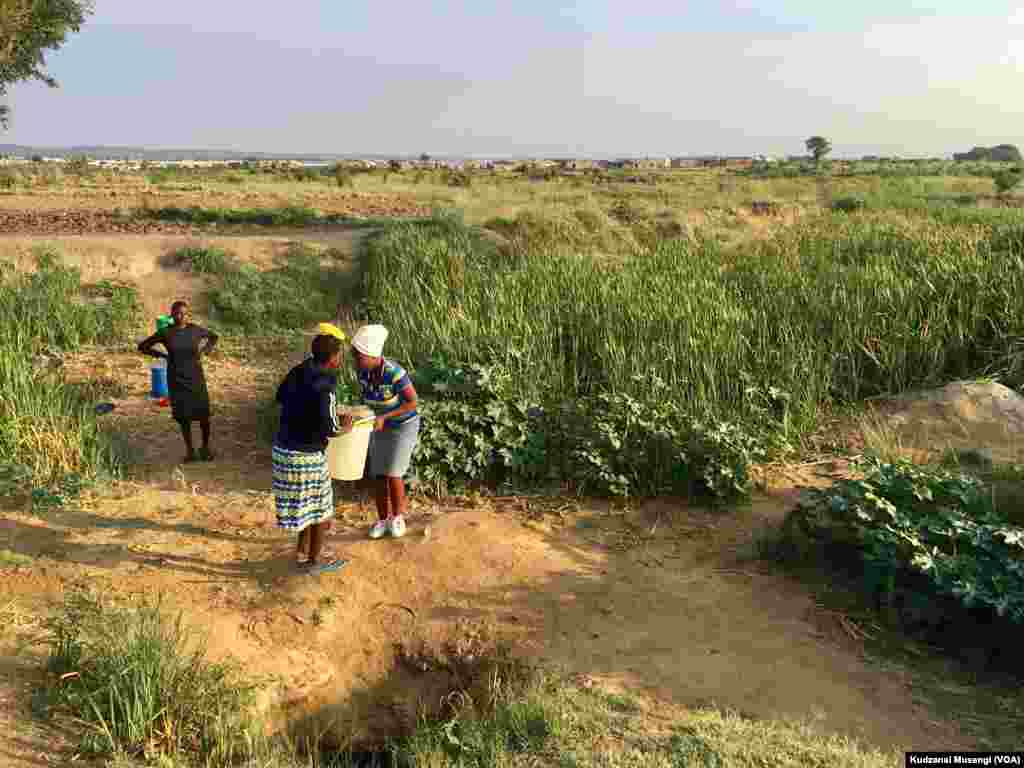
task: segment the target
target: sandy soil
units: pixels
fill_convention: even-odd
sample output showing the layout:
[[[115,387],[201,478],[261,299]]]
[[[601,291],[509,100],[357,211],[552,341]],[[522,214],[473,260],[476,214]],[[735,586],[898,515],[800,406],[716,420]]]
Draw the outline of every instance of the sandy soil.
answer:
[[[89,350],[66,362],[70,377],[109,376],[128,388],[105,423],[126,438],[135,464],[127,480],[72,509],[31,512],[23,499],[0,500],[0,549],[29,559],[23,566],[0,561],[6,600],[31,607],[58,597],[68,585],[83,580],[117,594],[166,591],[192,622],[210,633],[212,654],[239,657],[253,675],[274,675],[282,684],[273,694],[293,715],[314,714],[336,720],[358,737],[380,736],[396,727],[428,683],[395,666],[395,643],[421,640],[430,644],[481,626],[516,639],[521,649],[614,690],[625,689],[671,706],[713,702],[763,718],[802,718],[881,747],[962,748],[972,744],[951,722],[939,722],[915,700],[910,678],[868,667],[859,650],[800,585],[738,563],[735,554],[761,526],[780,521],[794,495],[788,480],[747,508],[714,515],[665,499],[625,512],[564,500],[489,499],[473,502],[414,500],[407,538],[372,542],[364,537],[373,512],[369,501],[347,487],[337,501],[338,522],[331,543],[350,563],[339,572],[312,578],[295,572],[292,540],[274,527],[268,448],[256,436],[260,404],[303,350],[300,342],[286,349],[254,343],[243,357],[212,356],[206,363],[215,410],[215,463],[182,466],[180,437],[166,410],[149,401],[146,360],[127,351]],[[159,257],[174,241],[162,238],[64,241],[62,247],[89,274],[137,282],[148,308],[165,305],[168,297],[201,292],[200,282],[161,265]],[[11,766],[46,765],[30,735],[25,685],[36,675],[30,655],[0,640],[0,762]],[[271,255],[281,241],[252,239],[235,252],[257,263]],[[805,470],[796,480],[810,484],[828,481]],[[23,248],[29,241],[7,240],[1,247]]]

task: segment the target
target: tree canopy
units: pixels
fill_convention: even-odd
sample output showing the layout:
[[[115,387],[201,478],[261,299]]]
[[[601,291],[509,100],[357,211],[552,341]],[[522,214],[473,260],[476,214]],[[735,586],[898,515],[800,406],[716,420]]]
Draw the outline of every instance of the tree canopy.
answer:
[[[967,153],[954,153],[954,160],[965,161],[1023,162],[1024,158],[1016,146],[1009,144],[1002,144],[992,147],[975,147]]]
[[[1018,167],[1017,168],[1009,169],[998,172],[993,177],[994,184],[999,195],[1006,195],[1024,179],[1024,168]]]
[[[806,140],[805,145],[807,149],[812,155],[815,161],[818,162],[831,151],[832,147],[830,142],[826,138],[819,136],[814,136]]]
[[[9,86],[22,81],[40,81],[51,87],[57,87],[57,82],[46,70],[45,54],[60,48],[65,43],[69,33],[78,32],[86,19],[94,10],[93,0],[0,0],[0,98],[5,97]],[[0,127],[6,127],[9,116],[9,107],[0,104]]]

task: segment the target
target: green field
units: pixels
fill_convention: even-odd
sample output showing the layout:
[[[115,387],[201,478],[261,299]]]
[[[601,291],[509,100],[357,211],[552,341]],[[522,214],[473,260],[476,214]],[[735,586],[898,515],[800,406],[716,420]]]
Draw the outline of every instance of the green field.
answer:
[[[382,322],[391,330],[388,354],[412,369],[426,417],[415,464],[418,491],[438,497],[467,492],[618,497],[682,496],[726,513],[756,492],[756,470],[813,458],[811,439],[838,414],[859,413],[869,398],[987,376],[1018,390],[1024,383],[1024,218],[1015,195],[993,195],[990,166],[834,173],[742,174],[703,171],[538,178],[413,172],[291,177],[249,173],[155,174],[117,178],[87,173],[48,179],[38,170],[9,172],[5,193],[25,202],[55,194],[82,201],[109,193],[118,203],[153,194],[155,204],[121,208],[123,218],[246,229],[359,226],[368,232],[354,281],[342,256],[294,245],[273,269],[242,264],[222,248],[191,247],[173,253],[177,264],[204,278],[211,322],[241,358],[257,349],[249,334],[281,340],[332,316],[340,296],[354,323]],[[72,383],[47,361],[89,345],[120,349],[141,320],[135,291],[107,282],[87,286],[54,253],[42,253],[35,273],[0,272],[0,491],[28,490],[59,503],[64,492],[118,475],[118,435],[102,430],[92,407],[103,395],[103,382]],[[1008,636],[1024,621],[1021,511],[994,504],[990,479],[1020,483],[1021,468],[995,468],[989,476],[877,459],[861,481],[835,484],[801,511],[805,532],[840,531],[870,578],[869,597],[894,595],[912,572],[926,601],[994,612]],[[776,755],[776,764],[883,765],[889,757],[813,736],[794,726],[752,726],[740,718],[698,713],[669,733],[600,758],[585,748],[587,740],[610,723],[629,728],[632,704],[601,699],[533,675],[507,688],[490,690],[486,705],[466,699],[446,716],[425,717],[411,735],[388,746],[422,765],[526,765],[558,757],[560,765],[681,765],[700,759],[759,765],[751,749]],[[53,701],[92,721],[96,752],[131,751],[153,736],[151,722],[173,703],[190,738],[177,734],[173,749],[220,766],[239,755],[281,766],[254,744],[224,667],[208,670],[197,656],[165,669],[160,659],[178,653],[178,637],[156,613],[116,614],[128,644],[105,657],[104,623],[58,628],[50,663],[69,668],[91,654],[89,673]],[[90,702],[113,685],[111,669],[144,658],[134,689],[119,690],[107,711]],[[226,718],[207,731],[182,691],[195,679]],[[354,216],[345,206],[375,205],[385,197],[435,213],[413,217]],[[798,560],[807,553],[781,533],[761,553],[770,560]],[[775,204],[768,216],[755,213],[755,201]],[[947,609],[964,626],[974,619]],[[346,376],[342,396],[354,395]]]

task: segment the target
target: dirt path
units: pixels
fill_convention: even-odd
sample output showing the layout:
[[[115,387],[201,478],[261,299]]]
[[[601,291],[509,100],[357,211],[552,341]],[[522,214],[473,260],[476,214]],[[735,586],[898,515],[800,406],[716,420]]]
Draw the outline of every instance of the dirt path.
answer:
[[[877,746],[966,746],[951,725],[934,723],[914,699],[906,681],[866,667],[856,650],[826,632],[806,591],[780,577],[728,567],[728,542],[738,540],[757,515],[780,515],[782,502],[771,498],[726,520],[679,510],[657,531],[600,510],[573,512],[554,524],[531,521],[515,501],[501,501],[476,508],[443,508],[420,502],[412,512],[408,537],[372,543],[364,538],[371,509],[358,501],[339,502],[340,523],[332,542],[351,563],[339,573],[314,578],[296,574],[291,566],[293,542],[272,526],[272,499],[254,479],[249,487],[218,493],[168,488],[172,483],[124,487],[120,497],[98,499],[83,510],[28,515],[5,511],[0,547],[32,560],[29,567],[5,570],[5,586],[12,599],[58,594],[65,585],[83,579],[117,594],[163,590],[213,637],[212,652],[239,656],[253,674],[280,675],[286,698],[305,712],[331,712],[350,720],[354,692],[387,687],[390,695],[363,713],[360,724],[368,738],[395,727],[389,714],[404,692],[395,685],[394,643],[423,639],[436,643],[467,626],[486,626],[517,639],[523,648],[610,688],[638,692],[675,704],[717,703],[762,718],[809,718],[826,730],[851,734]],[[416,680],[404,680],[405,695],[417,692]],[[199,471],[183,475],[184,486],[203,475]]]
[[[167,412],[147,400],[148,372],[143,360],[128,352],[86,351],[66,363],[71,376],[108,377],[126,388],[107,424],[125,438],[135,466],[128,480],[72,509],[30,512],[22,503],[0,502],[0,548],[25,564],[0,559],[0,570],[10,602],[34,606],[82,580],[117,594],[164,590],[211,638],[211,653],[239,657],[253,675],[275,675],[281,680],[280,697],[300,712],[335,718],[366,738],[387,734],[428,683],[395,667],[395,644],[418,640],[430,643],[483,626],[516,638],[521,648],[609,688],[641,693],[672,706],[712,702],[762,718],[807,718],[823,729],[856,736],[875,746],[936,749],[972,746],[953,724],[937,722],[916,702],[908,680],[867,666],[858,651],[828,626],[805,589],[779,576],[736,567],[733,554],[763,522],[782,518],[788,496],[761,497],[751,508],[714,516],[664,501],[627,515],[568,504],[542,515],[523,500],[507,499],[462,506],[414,500],[407,538],[372,542],[364,537],[373,512],[365,499],[339,499],[334,545],[351,563],[340,572],[311,579],[292,569],[293,541],[274,527],[268,449],[257,438],[261,404],[285,369],[304,353],[298,341],[292,348],[252,348],[243,358],[211,358],[206,364],[215,406],[215,463],[180,466],[180,437]],[[202,286],[159,266],[166,240],[84,242],[76,258],[97,277],[115,272],[142,285],[147,303]],[[25,656],[0,642],[0,723],[24,717]],[[280,245],[272,238],[234,246],[256,263]],[[15,746],[8,727],[0,727],[0,756],[31,753],[30,745]]]

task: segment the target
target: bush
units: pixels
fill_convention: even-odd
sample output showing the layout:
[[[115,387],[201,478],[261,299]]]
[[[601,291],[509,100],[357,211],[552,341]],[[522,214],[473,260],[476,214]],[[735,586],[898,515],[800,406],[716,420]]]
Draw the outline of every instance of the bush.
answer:
[[[654,376],[648,383],[650,397],[642,402],[623,394],[605,394],[543,408],[514,394],[509,373],[496,366],[455,366],[436,361],[415,371],[412,378],[420,395],[423,424],[413,464],[418,481],[433,491],[460,489],[473,484],[503,485],[518,490],[542,488],[555,481],[583,493],[612,496],[650,496],[666,493],[700,497],[718,501],[746,497],[752,489],[750,466],[766,454],[766,443],[735,424],[694,422],[672,398],[666,385]]]
[[[672,390],[655,373],[643,378],[648,395],[641,400],[624,393],[602,393],[563,407],[563,422],[553,429],[550,440],[567,439],[568,443],[553,451],[549,459],[565,456],[564,473],[581,492],[617,496],[654,496],[664,494],[707,497],[714,501],[743,498],[752,490],[751,465],[767,456],[765,442],[739,425],[726,422],[705,423],[694,420],[672,396]]]
[[[847,213],[861,210],[866,207],[866,202],[863,198],[852,196],[846,196],[833,200],[830,207],[834,211]]]
[[[1012,525],[994,508],[992,495],[977,478],[940,468],[920,467],[908,462],[886,463],[874,458],[862,464],[863,479],[844,480],[827,489],[811,489],[786,521],[791,540],[856,550],[864,562],[867,591],[887,603],[900,584],[908,584],[926,598],[954,598],[968,608],[982,608],[1018,624],[1024,624],[1024,528]]]
[[[221,247],[187,247],[179,249],[171,255],[176,264],[183,266],[193,272],[204,274],[222,274],[233,268],[233,260],[230,254]]]
[[[414,371],[412,375],[417,392],[422,397],[421,408],[423,421],[413,467],[418,482],[438,492],[462,488],[475,483],[517,482],[521,475],[531,476],[523,451],[530,437],[527,416],[531,406],[508,392],[507,377],[497,367],[449,365],[442,361],[435,361]]]
[[[354,175],[349,169],[339,164],[334,168],[334,176],[336,183],[339,188],[345,188],[353,186]]]
[[[992,178],[998,194],[1002,195],[1007,193],[1019,184],[1024,177],[1024,169],[1018,168],[1010,170],[1003,170],[996,173]]]
[[[177,174],[175,172],[168,170],[159,170],[149,173],[146,177],[147,181],[150,185],[157,186],[165,185],[173,181],[177,178]]]
[[[47,623],[50,682],[47,692],[50,706],[69,713],[90,728],[81,745],[88,754],[108,755],[120,752],[152,759],[161,755],[202,761],[207,766],[228,766],[253,755],[259,738],[249,717],[256,687],[243,683],[235,664],[213,664],[205,658],[203,646],[184,625],[182,615],[171,617],[159,602],[127,607],[112,606],[87,593],[73,590]]]

